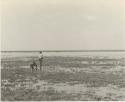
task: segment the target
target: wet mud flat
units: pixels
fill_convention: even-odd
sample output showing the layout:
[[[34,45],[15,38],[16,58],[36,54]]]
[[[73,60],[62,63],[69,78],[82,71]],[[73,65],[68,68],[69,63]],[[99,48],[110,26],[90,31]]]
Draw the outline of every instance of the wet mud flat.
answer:
[[[2,59],[1,64],[2,64],[1,68],[1,97],[3,101],[44,101],[49,100],[80,101],[99,101],[97,100],[106,101],[125,101],[125,58],[123,57],[113,58],[115,57],[100,57],[98,56],[72,57],[50,56],[48,57],[44,57],[43,66],[42,71],[38,70],[33,72],[30,71],[29,65],[32,61],[34,58],[39,66],[39,63],[36,57],[24,57],[6,58]]]

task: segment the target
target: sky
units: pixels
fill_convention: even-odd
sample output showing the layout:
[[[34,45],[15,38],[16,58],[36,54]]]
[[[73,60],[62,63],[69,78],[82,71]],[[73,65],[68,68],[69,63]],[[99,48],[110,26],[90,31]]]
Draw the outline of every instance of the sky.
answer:
[[[113,49],[118,50],[125,49],[125,0],[2,0],[2,14],[1,12],[2,21],[1,26],[2,24],[1,41],[1,49],[9,51],[10,50],[111,50]]]

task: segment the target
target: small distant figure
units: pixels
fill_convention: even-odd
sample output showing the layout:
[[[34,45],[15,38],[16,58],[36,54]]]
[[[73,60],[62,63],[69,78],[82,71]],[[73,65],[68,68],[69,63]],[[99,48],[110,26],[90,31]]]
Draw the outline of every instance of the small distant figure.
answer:
[[[33,59],[33,61],[30,65],[31,71],[35,70],[33,69],[37,70],[37,65],[35,61]]]
[[[43,57],[42,51],[41,50],[38,57],[39,57],[40,66],[40,70],[42,70]]]

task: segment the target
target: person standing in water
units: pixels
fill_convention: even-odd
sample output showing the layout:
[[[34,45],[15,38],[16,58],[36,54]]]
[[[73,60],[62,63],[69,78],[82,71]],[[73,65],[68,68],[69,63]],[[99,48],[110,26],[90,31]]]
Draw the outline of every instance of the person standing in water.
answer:
[[[40,68],[41,71],[42,69],[43,57],[42,51],[40,51],[39,56]]]

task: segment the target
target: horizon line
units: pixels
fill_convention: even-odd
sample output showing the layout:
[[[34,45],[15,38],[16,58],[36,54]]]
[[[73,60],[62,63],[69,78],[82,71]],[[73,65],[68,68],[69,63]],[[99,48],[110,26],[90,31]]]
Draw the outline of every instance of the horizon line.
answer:
[[[118,50],[114,49],[112,50],[1,50],[1,52],[41,52],[39,51],[46,52],[125,52],[125,50],[119,50],[121,49]]]

